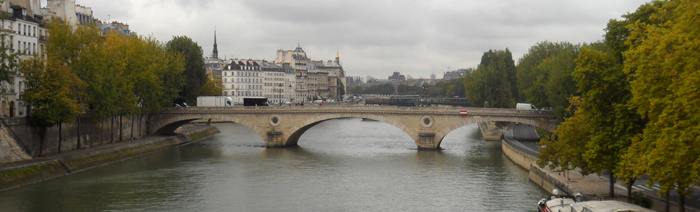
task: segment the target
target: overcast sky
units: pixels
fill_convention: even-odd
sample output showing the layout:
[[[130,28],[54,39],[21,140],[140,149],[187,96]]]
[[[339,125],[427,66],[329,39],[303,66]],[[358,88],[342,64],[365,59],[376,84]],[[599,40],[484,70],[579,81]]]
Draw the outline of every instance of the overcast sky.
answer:
[[[578,43],[602,40],[603,30],[610,19],[619,19],[621,15],[634,11],[647,0],[433,0],[229,0],[77,0],[79,4],[93,8],[93,16],[101,20],[119,21],[129,23],[131,29],[141,35],[151,35],[165,43],[176,35],[186,35],[202,46],[205,56],[210,56],[216,27],[219,58],[245,58],[275,60],[277,49],[293,50],[299,43],[312,60],[332,60],[338,52],[347,75],[354,76],[385,78],[395,71],[415,77],[428,77],[434,72],[440,79],[445,71],[477,66],[483,53],[491,49],[510,49],[516,62],[532,45],[545,40]]]

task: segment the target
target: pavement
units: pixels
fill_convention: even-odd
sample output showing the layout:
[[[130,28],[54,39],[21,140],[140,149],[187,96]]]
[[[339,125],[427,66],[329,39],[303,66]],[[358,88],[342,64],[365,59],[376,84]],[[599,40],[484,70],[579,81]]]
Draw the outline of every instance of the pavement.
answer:
[[[566,182],[572,190],[579,191],[584,194],[600,196],[608,196],[609,192],[609,178],[604,176],[599,176],[596,174],[591,174],[584,176],[579,172],[575,170],[567,171],[560,171],[554,170],[549,167],[545,167],[543,171],[549,172],[551,176],[557,177],[562,182]],[[537,145],[539,138],[533,126],[522,124],[512,124],[505,128],[513,133],[504,133],[504,136],[508,135],[512,135],[511,140],[516,140],[517,143],[532,150],[526,153],[534,156],[538,153],[539,145]],[[647,176],[637,180],[633,186],[633,191],[640,191],[653,199],[654,203],[652,209],[659,211],[664,211],[665,203],[665,197],[659,197],[657,193],[659,189],[658,183],[654,185],[650,188],[646,187]],[[700,187],[693,187],[693,198],[686,198],[685,207],[686,211],[700,212]],[[627,196],[627,190],[625,184],[621,183],[615,183],[615,196]],[[670,196],[670,211],[678,211],[677,204],[679,198],[677,193],[671,191]]]

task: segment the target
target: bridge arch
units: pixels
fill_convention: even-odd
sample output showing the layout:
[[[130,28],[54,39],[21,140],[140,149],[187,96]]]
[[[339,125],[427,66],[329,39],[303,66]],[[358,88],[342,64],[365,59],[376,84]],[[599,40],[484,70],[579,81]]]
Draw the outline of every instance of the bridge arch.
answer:
[[[437,128],[435,135],[435,139],[437,140],[437,148],[439,148],[445,136],[454,130],[462,127],[467,125],[484,122],[503,122],[520,123],[542,128],[551,132],[555,131],[557,126],[556,123],[538,118],[509,117],[488,117],[484,118],[478,117],[480,118],[470,118],[454,120],[449,121],[441,123]]]
[[[251,129],[264,138],[267,136],[267,131],[259,126],[253,123],[245,121],[250,118],[248,117],[234,116],[234,114],[226,115],[228,114],[183,114],[181,115],[154,117],[154,123],[151,124],[152,128],[148,131],[156,135],[172,135],[176,129],[193,121],[198,120],[214,120],[231,122],[240,124],[245,126]]]
[[[361,118],[374,120],[386,123],[394,126],[400,129],[408,134],[415,141],[418,137],[418,133],[414,131],[405,125],[399,120],[375,114],[351,113],[340,113],[338,114],[333,114],[317,115],[306,119],[293,125],[289,129],[284,131],[289,133],[284,146],[292,146],[297,145],[299,139],[307,130],[316,125],[324,121],[333,119],[346,118]]]

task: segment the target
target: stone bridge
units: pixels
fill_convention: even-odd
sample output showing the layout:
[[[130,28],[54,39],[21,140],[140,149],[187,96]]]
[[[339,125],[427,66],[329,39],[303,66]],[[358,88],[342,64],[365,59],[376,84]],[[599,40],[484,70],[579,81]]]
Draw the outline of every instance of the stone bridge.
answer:
[[[547,111],[530,111],[510,109],[475,108],[445,107],[407,107],[385,106],[354,106],[309,106],[253,107],[201,107],[175,108],[167,110],[151,118],[149,130],[151,134],[172,134],[177,128],[194,120],[213,120],[234,122],[248,127],[258,133],[266,143],[266,147],[278,147],[295,146],[304,132],[319,123],[330,119],[347,118],[362,118],[376,120],[393,125],[407,133],[414,141],[419,149],[440,149],[440,143],[445,136],[453,130],[469,124],[487,122],[513,122],[526,124],[542,128],[551,132],[557,128],[557,122],[552,113]],[[467,110],[468,116],[460,115],[460,110]]]

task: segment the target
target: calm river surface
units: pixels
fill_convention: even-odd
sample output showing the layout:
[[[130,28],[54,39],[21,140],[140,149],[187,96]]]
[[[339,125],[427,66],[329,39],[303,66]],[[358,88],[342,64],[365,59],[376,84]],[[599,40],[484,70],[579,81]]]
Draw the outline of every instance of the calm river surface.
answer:
[[[483,141],[476,124],[460,128],[447,135],[442,143],[443,151],[418,151],[410,137],[398,128],[385,123],[355,119],[339,119],[324,122],[313,127],[302,136],[298,148],[266,149],[263,140],[253,131],[239,124],[229,123],[215,124],[222,132],[197,143],[166,150],[18,188],[0,192],[0,211],[266,211],[535,211],[536,202],[547,193],[527,179],[527,173],[502,154],[500,142]]]

